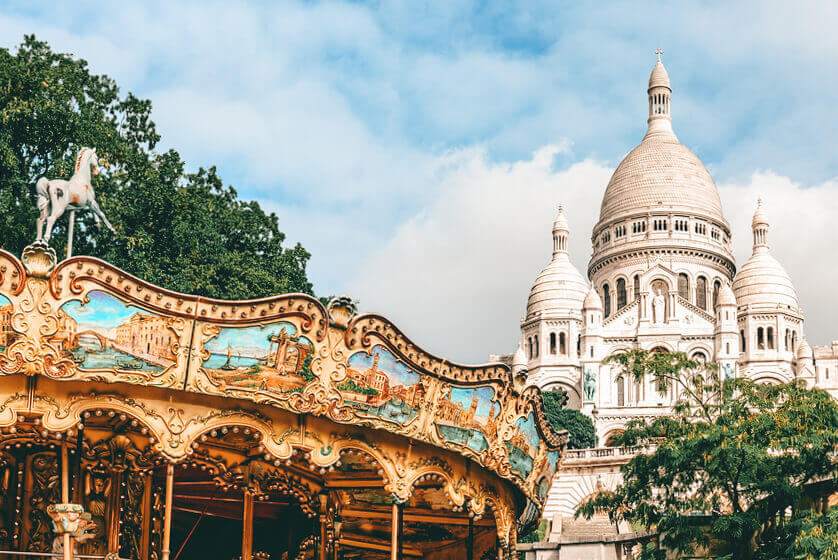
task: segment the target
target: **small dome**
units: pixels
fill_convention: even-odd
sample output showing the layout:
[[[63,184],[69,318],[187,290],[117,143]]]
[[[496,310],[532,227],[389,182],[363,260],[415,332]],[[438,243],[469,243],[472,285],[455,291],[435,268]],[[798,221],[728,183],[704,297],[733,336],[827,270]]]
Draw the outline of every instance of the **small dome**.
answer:
[[[527,360],[525,352],[522,343],[519,343],[517,348],[512,357],[512,370],[514,374],[521,370],[526,368],[527,364]]]
[[[570,261],[568,254],[568,247],[569,227],[561,204],[553,224],[553,254],[551,262],[544,268],[535,280],[528,299],[527,310],[527,318],[537,314],[558,313],[567,314],[578,314],[581,309],[582,302],[588,289],[586,282],[578,270]]]
[[[556,219],[554,220],[553,231],[562,231],[569,232],[569,224],[563,210],[563,205],[559,204],[558,211]]]
[[[736,301],[734,293],[730,286],[726,282],[722,286],[718,296],[717,305],[736,306]]]
[[[767,238],[769,224],[760,200],[752,220],[754,242],[752,255],[748,260],[738,271],[733,281],[733,289],[737,304],[741,306],[749,305],[773,308],[784,308],[799,311],[799,300],[795,289],[790,277],[783,267],[770,253]]]
[[[581,310],[582,303],[588,290],[587,284],[578,270],[570,261],[566,253],[558,253],[536,278],[530,293],[527,306],[527,316],[540,313],[563,310]]]
[[[769,305],[773,307],[790,308],[796,310],[800,307],[795,288],[788,274],[782,266],[768,251],[754,254],[740,269],[733,280],[733,289],[736,301],[740,305]]]
[[[603,308],[601,299],[596,289],[592,286],[585,297],[582,308],[586,310],[600,310]]]
[[[666,87],[671,89],[670,79],[666,70],[659,56],[658,60],[651,73],[649,81],[649,89],[656,87]]]
[[[797,351],[797,359],[800,360],[806,359],[813,360],[814,358],[813,350],[812,349],[805,337],[803,337]]]

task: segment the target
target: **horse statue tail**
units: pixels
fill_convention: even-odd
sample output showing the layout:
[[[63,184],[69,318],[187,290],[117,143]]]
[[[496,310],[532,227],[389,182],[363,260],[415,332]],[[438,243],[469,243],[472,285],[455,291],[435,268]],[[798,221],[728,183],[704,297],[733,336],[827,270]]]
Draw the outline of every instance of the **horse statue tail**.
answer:
[[[40,177],[37,181],[36,185],[37,201],[37,205],[38,209],[43,211],[50,203],[49,186],[49,182],[46,177]]]

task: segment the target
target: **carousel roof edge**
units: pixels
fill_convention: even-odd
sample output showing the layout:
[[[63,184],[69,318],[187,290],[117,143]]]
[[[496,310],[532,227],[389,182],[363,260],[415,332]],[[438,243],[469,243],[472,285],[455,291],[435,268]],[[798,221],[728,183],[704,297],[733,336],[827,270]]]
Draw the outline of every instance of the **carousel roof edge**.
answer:
[[[381,313],[370,312],[353,316],[344,328],[347,345],[351,347],[357,343],[352,337],[369,337],[375,335],[390,342],[391,348],[407,363],[445,380],[463,384],[479,385],[489,379],[500,381],[509,388],[513,395],[519,395],[534,405],[539,433],[551,449],[563,449],[569,437],[566,430],[557,431],[546,417],[540,388],[532,385],[519,392],[515,386],[511,370],[508,365],[498,362],[489,362],[481,364],[461,364],[436,355],[426,350],[414,342],[392,321]],[[304,300],[308,307],[314,306],[320,311],[323,322],[329,321],[333,327],[343,327],[329,320],[329,312],[319,299],[309,294],[292,292],[242,300],[226,300],[169,290],[139,277],[97,257],[79,255],[60,261],[50,273],[50,288],[58,281],[64,271],[70,271],[74,266],[83,269],[85,264],[97,266],[99,274],[89,278],[107,288],[114,288],[113,283],[131,282],[149,291],[165,294],[178,300],[217,306],[239,307],[290,299]],[[9,259],[20,275],[26,275],[26,268],[23,262],[10,252],[0,249],[0,255]],[[197,305],[194,311],[185,314],[197,318],[198,310]],[[74,280],[91,274],[76,274]],[[107,271],[117,276],[102,275],[102,271]],[[155,307],[151,302],[143,301],[143,305]],[[173,309],[164,309],[164,313],[173,314]],[[24,282],[19,282],[18,291],[23,289]],[[213,318],[201,317],[208,320]]]
[[[463,365],[429,353],[411,340],[385,316],[373,313],[356,315],[354,302],[346,296],[335,297],[326,307],[312,295],[293,293],[246,300],[221,300],[163,289],[96,257],[76,256],[57,263],[54,250],[43,244],[27,246],[20,258],[0,249],[0,319],[8,328],[0,330],[0,373],[38,375],[64,381],[100,381],[132,384],[247,400],[303,414],[313,414],[339,423],[382,429],[453,451],[495,472],[541,505],[568,438],[567,432],[554,430],[545,413],[541,391],[536,385],[524,388],[505,363]]]

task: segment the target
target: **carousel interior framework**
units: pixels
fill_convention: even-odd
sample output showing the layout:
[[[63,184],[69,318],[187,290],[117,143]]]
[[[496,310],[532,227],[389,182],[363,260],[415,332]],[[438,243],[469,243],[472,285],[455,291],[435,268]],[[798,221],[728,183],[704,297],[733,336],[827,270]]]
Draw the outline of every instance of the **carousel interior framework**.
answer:
[[[52,553],[54,558],[120,558],[136,560],[240,559],[511,559],[518,534],[537,523],[567,436],[553,431],[545,419],[539,389],[522,385],[505,365],[460,366],[424,352],[381,315],[357,315],[349,298],[335,298],[326,309],[317,299],[297,293],[250,301],[219,301],[162,290],[92,257],[74,257],[57,264],[54,252],[43,241],[27,247],[20,259],[0,250],[0,552],[0,558],[26,558],[19,553]]]

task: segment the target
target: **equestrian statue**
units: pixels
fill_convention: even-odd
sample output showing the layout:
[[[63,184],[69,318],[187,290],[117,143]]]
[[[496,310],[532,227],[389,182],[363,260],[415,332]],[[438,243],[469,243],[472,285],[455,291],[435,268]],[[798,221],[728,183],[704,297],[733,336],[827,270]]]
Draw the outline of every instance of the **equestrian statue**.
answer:
[[[101,227],[102,223],[112,232],[116,232],[113,227],[97,204],[90,177],[99,174],[99,164],[95,149],[84,147],[78,151],[74,173],[69,180],[55,179],[49,180],[45,177],[39,178],[36,184],[37,204],[40,213],[37,223],[37,242],[48,243],[55,223],[66,211],[70,210],[70,219],[67,257],[71,256],[72,248],[72,239],[75,211],[85,209],[91,210],[97,226]]]

